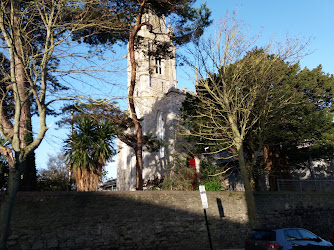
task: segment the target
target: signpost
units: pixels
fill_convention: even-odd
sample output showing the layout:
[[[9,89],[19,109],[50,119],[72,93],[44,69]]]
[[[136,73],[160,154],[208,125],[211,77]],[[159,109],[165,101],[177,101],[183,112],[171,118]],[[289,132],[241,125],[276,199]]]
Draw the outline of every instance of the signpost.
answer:
[[[203,209],[207,209],[208,207],[208,203],[206,193],[205,187],[204,185],[200,185],[199,188],[200,193],[202,202]]]
[[[206,210],[208,207],[208,203],[206,194],[205,187],[204,185],[200,185],[199,188],[201,198],[202,202],[202,206],[204,210],[205,219],[206,221],[206,225],[208,233],[209,242],[210,244],[210,248],[211,250],[213,249],[212,244],[211,237],[210,233],[208,220],[207,217]]]

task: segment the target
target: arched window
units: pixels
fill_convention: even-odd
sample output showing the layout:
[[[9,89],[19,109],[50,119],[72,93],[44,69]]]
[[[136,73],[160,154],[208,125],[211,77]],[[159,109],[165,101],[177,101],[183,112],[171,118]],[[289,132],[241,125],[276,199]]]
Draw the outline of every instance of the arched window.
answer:
[[[122,144],[121,143],[123,149],[122,152],[122,153],[123,168],[122,168],[123,170],[127,169],[128,162],[127,161],[128,156],[129,152],[128,147],[123,141]]]
[[[157,130],[156,128],[157,134],[157,138],[161,140],[164,140],[165,127],[164,124],[162,113],[163,112],[159,111],[157,117]],[[164,157],[165,149],[164,147],[161,147],[159,151],[160,157],[161,158],[163,158]]]

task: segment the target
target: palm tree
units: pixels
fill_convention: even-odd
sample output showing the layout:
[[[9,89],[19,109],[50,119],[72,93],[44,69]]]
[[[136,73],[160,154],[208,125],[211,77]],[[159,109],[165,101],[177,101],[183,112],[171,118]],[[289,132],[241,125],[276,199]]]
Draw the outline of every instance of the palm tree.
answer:
[[[83,116],[82,118],[75,121],[73,133],[65,143],[65,153],[68,166],[71,167],[78,191],[96,191],[101,180],[103,172],[103,168],[107,162],[116,152],[112,145],[116,132],[115,126],[108,120],[102,120],[98,121],[88,116]]]

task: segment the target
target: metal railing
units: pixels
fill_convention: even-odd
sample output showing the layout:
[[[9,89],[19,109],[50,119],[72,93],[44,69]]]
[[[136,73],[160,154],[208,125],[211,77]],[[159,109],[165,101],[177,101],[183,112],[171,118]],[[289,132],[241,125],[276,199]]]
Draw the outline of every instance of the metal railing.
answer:
[[[278,191],[290,191],[309,192],[334,192],[334,180],[296,180],[282,179],[278,179],[277,182]]]

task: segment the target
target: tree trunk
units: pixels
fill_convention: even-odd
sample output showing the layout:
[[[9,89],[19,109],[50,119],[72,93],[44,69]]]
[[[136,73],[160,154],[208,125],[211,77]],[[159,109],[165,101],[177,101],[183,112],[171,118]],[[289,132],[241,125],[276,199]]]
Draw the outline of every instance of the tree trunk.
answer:
[[[22,110],[20,120],[20,148],[24,148],[28,145],[33,142],[32,126],[31,121],[31,117],[30,102],[28,99],[26,83],[25,81],[17,81],[19,91],[20,99],[26,100],[22,106]],[[20,185],[19,189],[25,191],[31,191],[36,190],[37,184],[36,168],[35,159],[35,153],[33,152],[29,154],[22,167],[22,177],[20,181]]]
[[[241,177],[244,185],[245,191],[245,195],[247,206],[248,216],[249,220],[249,224],[251,229],[255,228],[256,224],[256,211],[255,202],[252,189],[250,183],[249,179],[249,175],[247,172],[243,148],[243,144],[242,142],[238,142],[236,146],[238,154],[240,171],[241,171]]]
[[[12,23],[13,21],[12,34],[12,43],[9,42],[10,47],[11,81],[13,85],[14,98],[15,102],[15,110],[14,123],[19,125],[14,125],[11,145],[12,143],[12,148],[2,149],[2,153],[5,153],[9,166],[9,175],[6,193],[2,198],[1,196],[2,201],[0,207],[0,249],[5,249],[6,247],[8,236],[11,217],[17,193],[19,188],[22,171],[25,166],[28,155],[33,152],[33,147],[29,150],[26,149],[29,144],[33,142],[31,119],[31,114],[28,89],[28,85],[26,80],[24,59],[24,46],[21,40],[21,22],[19,21],[20,15],[21,1],[18,0],[11,2]],[[33,163],[33,167],[35,170],[35,164]]]
[[[33,142],[33,136],[31,118],[31,102],[29,99],[29,84],[26,78],[26,74],[25,70],[27,66],[25,60],[28,57],[26,52],[30,49],[22,40],[23,33],[24,33],[21,20],[21,0],[16,0],[12,2],[12,20],[13,24],[12,31],[13,36],[12,36],[11,51],[11,76],[12,84],[16,85],[15,105],[20,105],[20,108],[15,110],[19,115],[14,122],[19,124],[18,133],[18,138],[19,143],[18,147],[22,149]],[[37,182],[35,160],[34,154],[32,153],[22,167],[23,174],[23,178],[21,182],[21,188],[24,190],[34,190]]]
[[[25,66],[22,58],[24,58],[24,46],[21,41],[19,37],[14,38],[14,45],[17,53],[14,58],[15,64],[15,75],[19,98],[21,105],[20,123],[19,128],[20,148],[23,149],[29,144],[33,142],[33,136],[31,118],[31,112],[29,96],[28,92],[29,90],[29,85],[26,80],[25,70]],[[21,181],[20,189],[28,191],[35,190],[37,183],[36,172],[35,157],[33,152],[25,162],[23,166],[23,177]],[[14,23],[18,26],[17,18],[15,15],[14,19]]]
[[[141,19],[146,1],[144,1],[140,4],[140,8],[136,23],[134,24],[133,29],[130,33],[129,38],[128,48],[130,57],[131,71],[131,76],[129,90],[128,94],[129,102],[129,106],[136,133],[136,144],[134,148],[136,157],[136,190],[143,190],[143,178],[142,180],[143,162],[142,152],[143,144],[142,135],[143,135],[142,131],[142,127],[138,119],[137,114],[135,109],[134,96],[134,92],[136,84],[136,70],[135,47],[135,38],[141,26]]]
[[[136,144],[134,148],[135,152],[136,160],[136,189],[139,190],[143,190],[143,184],[142,173],[143,169],[142,146],[142,127],[138,119],[137,114],[135,108],[134,98],[133,98],[136,80],[136,64],[134,54],[134,37],[129,40],[129,49],[131,65],[131,80],[129,90],[129,105],[136,132]]]
[[[9,172],[8,185],[6,193],[2,198],[0,209],[0,250],[6,249],[6,246],[9,232],[10,222],[13,210],[16,197],[19,187],[22,170],[23,165],[24,166],[25,162],[20,162],[19,157],[15,157],[18,159],[9,162]]]
[[[23,191],[32,191],[37,190],[37,174],[35,160],[35,154],[33,151],[27,158],[23,167],[22,177],[24,177],[21,179],[20,190]]]
[[[131,77],[128,96],[129,96],[129,106],[131,113],[132,119],[134,123],[136,134],[136,144],[134,148],[135,152],[136,160],[136,189],[139,190],[143,190],[143,186],[142,173],[143,169],[142,148],[142,127],[138,119],[137,114],[135,109],[134,96],[134,92],[136,81],[136,64],[134,50],[134,45],[135,33],[135,29],[129,39],[129,50],[131,66]]]

